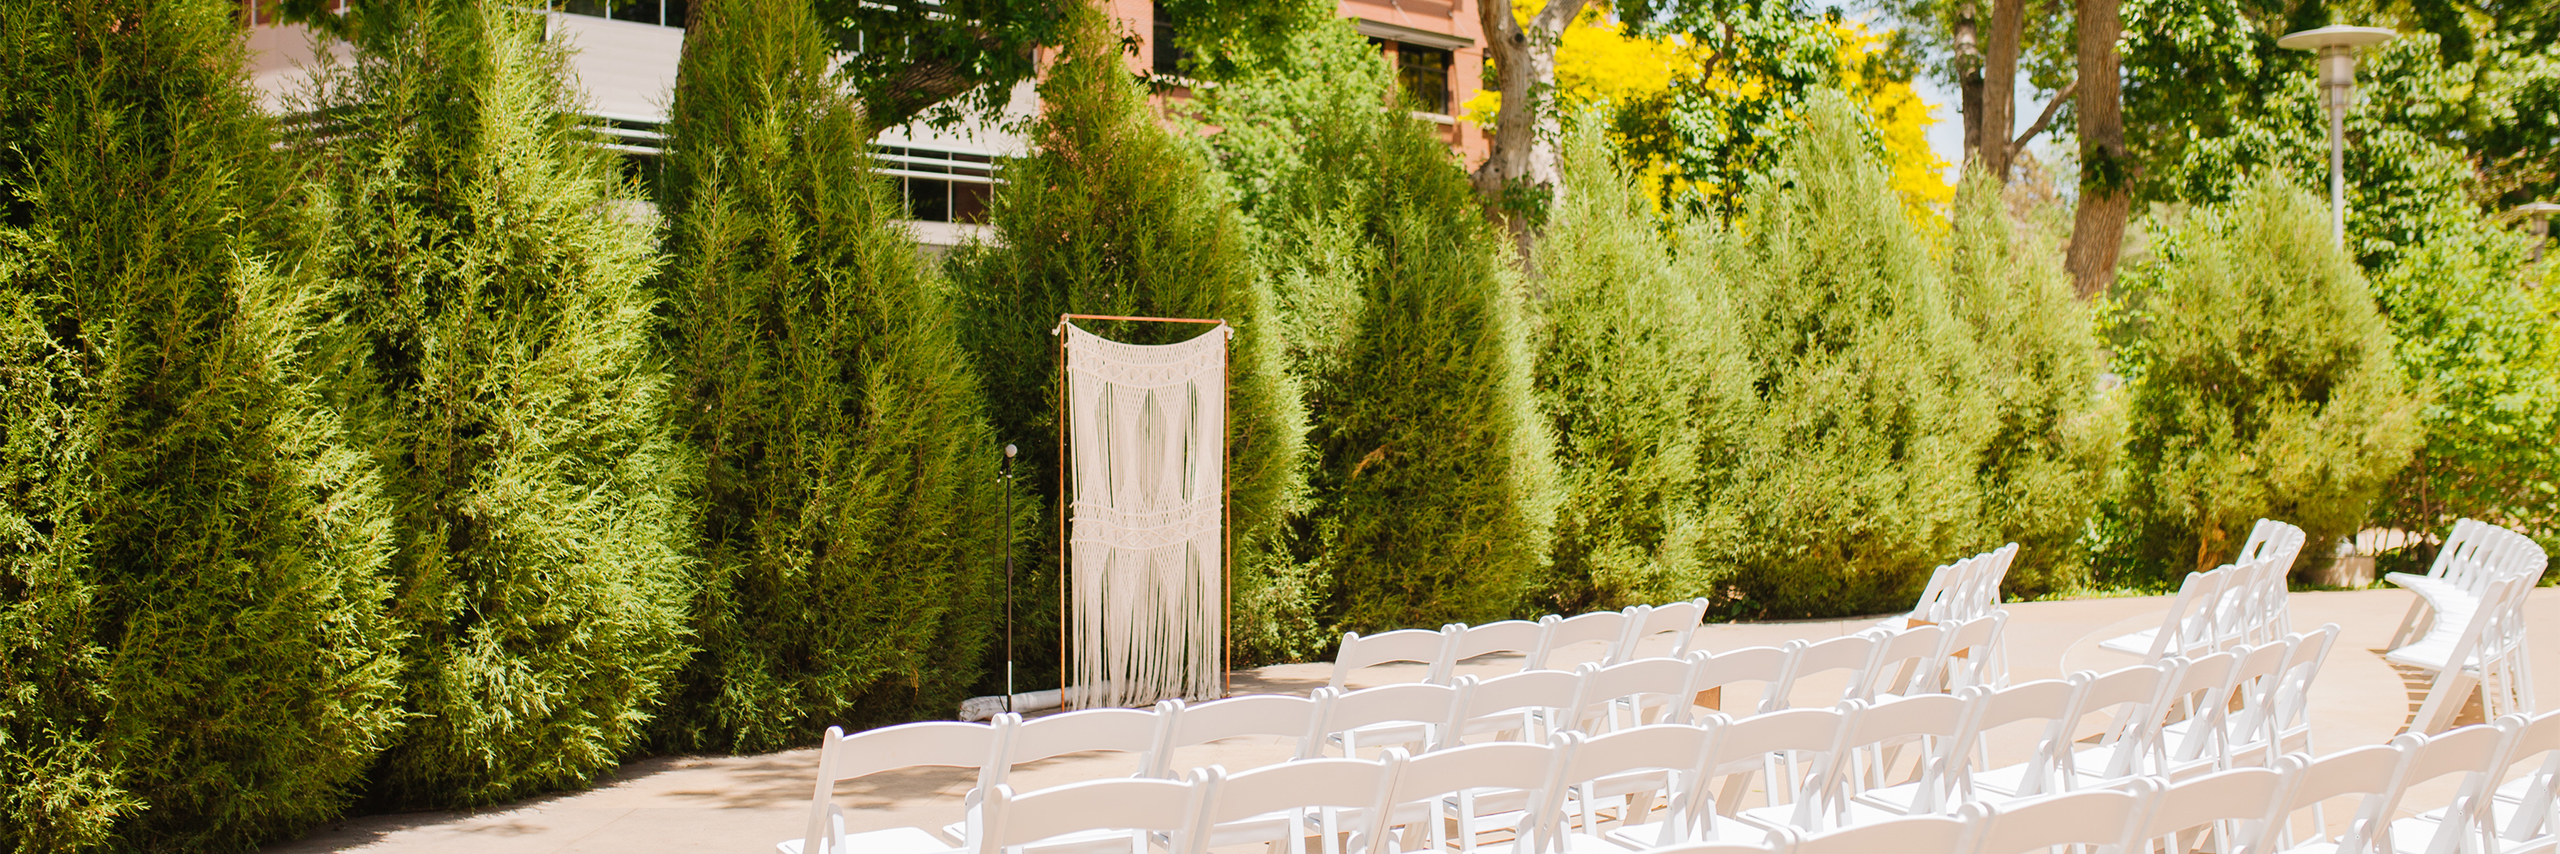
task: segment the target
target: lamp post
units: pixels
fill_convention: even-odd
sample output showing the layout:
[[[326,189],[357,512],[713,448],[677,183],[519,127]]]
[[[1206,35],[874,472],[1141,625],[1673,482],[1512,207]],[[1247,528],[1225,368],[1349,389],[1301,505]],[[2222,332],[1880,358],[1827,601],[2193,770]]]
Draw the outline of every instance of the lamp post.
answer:
[[[2555,215],[2560,215],[2560,204],[2539,201],[2514,208],[2512,213],[2527,218],[2529,222],[2529,230],[2533,237],[2531,256],[2531,261],[2540,262],[2549,231],[2549,218]]]
[[[2333,238],[2343,247],[2343,147],[2343,118],[2352,101],[2354,82],[2355,48],[2378,44],[2397,37],[2392,30],[2372,27],[2330,26],[2288,34],[2278,40],[2278,47],[2317,52],[2320,84],[2329,124],[2330,150],[2330,185],[2332,201]]]

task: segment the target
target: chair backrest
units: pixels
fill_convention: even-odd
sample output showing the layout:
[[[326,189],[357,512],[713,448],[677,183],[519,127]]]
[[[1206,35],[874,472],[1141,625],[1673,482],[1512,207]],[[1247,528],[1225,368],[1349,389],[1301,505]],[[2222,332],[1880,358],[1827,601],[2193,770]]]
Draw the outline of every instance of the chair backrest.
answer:
[[[929,721],[878,728],[847,737],[841,727],[830,726],[822,736],[815,791],[804,835],[803,852],[819,852],[828,836],[828,817],[836,783],[887,771],[924,766],[948,766],[980,769],[982,781],[987,768],[1002,765],[1003,731],[995,724]]]
[[[2479,545],[2478,538],[2485,524],[2469,518],[2458,518],[2444,541],[2439,547],[2427,573],[2431,577],[2442,578],[2448,573],[2454,561],[2474,551]]]
[[[1456,631],[1452,626],[1437,631],[1414,629],[1400,630],[1365,636],[1355,632],[1346,632],[1336,656],[1334,669],[1327,686],[1342,691],[1350,674],[1364,668],[1388,663],[1413,662],[1425,665],[1425,682],[1438,677],[1444,669],[1443,665],[1451,655]]]
[[[1457,685],[1457,712],[1451,719],[1461,722],[1512,712],[1532,712],[1544,714],[1559,727],[1578,701],[1584,676],[1583,671],[1534,670],[1483,679],[1473,676],[1461,676]],[[1442,748],[1456,746],[1465,734],[1463,726],[1450,726],[1438,744]],[[1543,742],[1544,733],[1522,731],[1522,738]]]
[[[1474,674],[1483,679],[1525,670],[1547,641],[1548,623],[1521,620],[1508,620],[1478,625],[1462,625],[1457,628],[1452,652],[1447,657],[1447,670],[1430,681],[1446,683],[1455,682],[1457,666],[1483,656],[1508,653],[1520,656],[1519,666],[1496,671],[1485,664],[1477,665]]]
[[[1799,645],[1791,644],[1784,647],[1747,647],[1710,655],[1697,669],[1693,686],[1698,693],[1692,701],[1697,705],[1730,713],[1750,711],[1769,711],[1778,708],[1778,687],[1782,685]],[[1726,687],[1755,682],[1761,693],[1750,709],[1742,709],[1724,695]]]
[[[2191,573],[2182,580],[2180,590],[2154,636],[2153,645],[2146,655],[2146,661],[2157,661],[2167,656],[2210,649],[2215,640],[2215,606],[2229,576],[2230,567],[2225,566],[2209,572]]]
[[[2393,815],[2411,789],[2454,774],[2463,777],[2444,811],[2433,840],[2414,844],[2415,840],[2394,840],[2380,847],[2387,851],[2423,851],[2429,854],[2450,854],[2463,843],[2463,836],[2474,831],[2490,790],[2495,787],[2494,773],[2503,769],[2505,755],[2524,726],[2523,719],[2510,716],[2488,724],[2461,727],[2431,736],[2408,733],[2393,740],[2403,748],[2405,756],[2383,808],[2383,815]],[[2384,824],[2381,832],[2391,833],[2391,825]]]
[[[1814,828],[1822,818],[1823,799],[1822,782],[1811,764],[1797,761],[1808,756],[1824,756],[1836,753],[1842,736],[1864,705],[1851,699],[1834,708],[1797,708],[1759,714],[1723,725],[1712,751],[1709,776],[1728,778],[1724,790],[1730,798],[1744,791],[1738,782],[1758,774],[1770,806],[1794,805],[1788,823],[1800,828]],[[1716,806],[1714,812],[1731,813],[1740,805],[1728,803]],[[1802,769],[1801,779],[1775,779],[1779,774],[1793,775]]]
[[[2338,840],[2337,852],[2363,851],[2364,840],[2370,840],[2406,753],[2402,743],[2367,745],[2315,758],[2305,754],[2288,754],[2277,761],[2277,769],[2286,781],[2283,792],[2261,827],[2262,840],[2250,851],[2277,851],[2293,848],[2303,839],[2329,840],[2327,827],[2321,825],[2319,808],[2336,798],[2353,797],[2359,799],[2345,832]],[[2302,834],[2296,834],[2294,820],[2307,810],[2314,818]]]
[[[1684,654],[1688,643],[1699,627],[1705,614],[1706,600],[1702,598],[1639,609],[1630,617],[1631,627],[1621,650],[1609,663],[1620,663],[1642,657],[1678,657]],[[1649,640],[1664,634],[1672,635],[1669,646],[1656,650],[1641,649]]]
[[[1795,651],[1785,682],[1773,693],[1780,709],[1798,705],[1797,691],[1806,686],[1806,677],[1840,671],[1846,671],[1846,680],[1836,694],[1803,698],[1801,704],[1819,707],[1856,697],[1866,685],[1882,643],[1875,633],[1863,632],[1804,645]]]
[[[2551,711],[2531,719],[2519,728],[2498,776],[2501,780],[2521,766],[2526,769],[2511,805],[2510,816],[2494,828],[2500,838],[2511,844],[2560,833],[2560,798],[2554,791],[2560,789],[2560,711]]]
[[[2133,778],[2121,789],[2089,789],[1998,807],[1970,803],[1961,810],[1973,825],[1973,854],[2024,854],[2064,845],[2090,845],[2100,852],[2124,851],[2140,830],[2146,808],[2157,792],[2157,785],[2149,778]]]
[[[2229,769],[2169,786],[2155,798],[2141,829],[2133,838],[2139,840],[2171,839],[2172,844],[2163,847],[2171,852],[2192,850],[2182,840],[2204,832],[2224,836],[2221,844],[2203,849],[2235,853],[2245,844],[2253,845],[2262,837],[2261,826],[2286,783],[2282,773],[2271,767]]]
[[[1873,700],[1880,695],[1897,695],[1934,690],[1937,682],[1939,659],[1948,633],[1941,625],[1923,625],[1895,631],[1885,635],[1877,650],[1867,679],[1854,689],[1854,699]]]
[[[1211,845],[1219,826],[1257,819],[1273,814],[1325,810],[1324,817],[1337,818],[1347,812],[1358,817],[1351,827],[1334,828],[1364,839],[1375,816],[1358,812],[1374,805],[1387,789],[1405,758],[1402,752],[1391,750],[1381,761],[1335,758],[1296,761],[1258,768],[1231,775],[1216,765],[1201,770],[1209,789],[1190,837],[1194,846],[1173,854],[1201,854]],[[1284,833],[1301,838],[1305,835],[1295,816]]]
[[[1961,853],[1966,852],[1971,828],[1965,820],[1944,816],[1921,816],[1889,819],[1824,833],[1798,836],[1792,832],[1788,850],[1794,854],[1878,854],[1882,852],[1907,852],[1913,854]]]
[[[1953,766],[1959,788],[1970,792],[1969,770],[2014,767],[2023,767],[2015,794],[2023,796],[2051,793],[2064,788],[2062,757],[2071,744],[2072,725],[2077,721],[2080,696],[2094,676],[2080,672],[2065,680],[2038,680],[1995,690],[1975,701],[1972,716],[1954,757],[1967,764]],[[1993,753],[1993,745],[2004,747],[2014,744],[2026,745],[2025,752],[2012,756]]]
[[[1630,627],[1627,613],[1623,611],[1597,611],[1568,618],[1561,618],[1551,615],[1540,622],[1548,625],[1545,646],[1531,657],[1530,669],[1573,669],[1556,656],[1558,652],[1579,644],[1600,643],[1599,654],[1582,660],[1606,662],[1616,657],[1624,646]]]
[[[1973,619],[1997,613],[2001,600],[2001,588],[2019,550],[2019,545],[2013,542],[1980,556],[1975,572],[1964,579],[1966,583],[1955,611],[1946,615],[1949,620]]]
[[[1559,788],[1583,787],[1608,778],[1643,773],[1667,781],[1674,790],[1663,792],[1674,813],[1660,822],[1656,844],[1674,844],[1686,840],[1682,830],[1704,805],[1703,781],[1714,741],[1725,721],[1718,715],[1705,726],[1666,724],[1635,727],[1597,736],[1568,733],[1560,741],[1563,751],[1556,783]],[[1580,799],[1582,827],[1596,827],[1600,796],[1587,790]]]
[[[2226,743],[2221,735],[2228,720],[2229,700],[2240,655],[2233,652],[2218,652],[2183,661],[2144,723],[2147,732],[2159,737],[2145,737],[2154,760],[2159,763],[2152,772],[2167,774],[2172,765],[2216,758],[2214,752]],[[2181,719],[2189,722],[2180,737],[2170,738],[2165,725]]]
[[[977,854],[1014,850],[1026,852],[1103,850],[1147,854],[1149,832],[1176,834],[1176,851],[1184,847],[1203,787],[1184,781],[1137,778],[1116,778],[1079,782],[1017,795],[1007,784],[987,789],[983,804],[985,830],[978,840]],[[1094,831],[1127,831],[1129,836],[1101,841],[1080,838],[1071,846],[1039,846],[1040,842]]]
[[[2091,678],[2082,691],[2069,740],[2076,742],[2088,735],[2097,734],[2099,744],[2114,746],[2111,765],[2102,771],[2105,778],[2117,778],[2138,772],[2135,762],[2151,743],[2159,708],[2185,664],[2184,659],[2170,658],[2156,664],[2127,667]],[[2090,726],[2092,716],[2107,715],[2105,729],[2092,733]]]
[[[1159,703],[1158,714],[1166,717],[1167,734],[1152,762],[1147,776],[1170,778],[1172,753],[1181,748],[1243,736],[1269,736],[1294,740],[1293,758],[1304,759],[1316,755],[1316,731],[1324,719],[1325,706],[1337,693],[1328,688],[1319,688],[1308,697],[1283,694],[1255,694],[1238,696],[1192,705],[1176,699]]]
[[[2005,677],[1997,669],[2000,653],[1998,646],[2003,642],[2007,612],[1996,610],[1988,614],[1943,625],[1947,631],[1937,670],[1937,690],[1949,690],[1970,686],[1997,687]]]
[[[1578,671],[1582,677],[1576,706],[1578,727],[1590,731],[1622,728],[1641,723],[1619,712],[1639,712],[1645,700],[1667,698],[1665,723],[1685,723],[1688,719],[1697,665],[1708,657],[1696,653],[1691,659],[1667,658],[1643,659],[1605,667],[1585,663]],[[1621,699],[1639,705],[1629,709],[1618,709]]]
[[[1092,752],[1124,752],[1141,754],[1140,773],[1154,767],[1167,719],[1151,710],[1113,709],[1084,709],[1015,723],[1006,739],[1005,762],[989,765],[980,786],[1006,782],[1009,767],[1073,753]]]
[[[1424,683],[1400,683],[1342,693],[1328,704],[1323,724],[1319,728],[1316,750],[1321,751],[1323,739],[1351,730],[1385,724],[1419,724],[1434,728],[1448,726],[1456,709],[1457,689],[1453,686]]]
[[[2292,635],[2278,638],[2274,642],[2234,650],[2238,657],[2229,679],[2230,708],[2220,734],[2226,751],[2244,745],[2276,744],[2279,734],[2275,721],[2288,666],[2305,636]]]
[[[2280,735],[2307,731],[2310,687],[2315,681],[2341,631],[2337,623],[2328,623],[2310,632],[2293,635],[2291,651],[2277,686],[2272,714],[2272,725]],[[2307,742],[2301,749],[2309,749]]]
[[[1497,742],[1463,746],[1416,756],[1406,760],[1396,774],[1385,796],[1373,805],[1371,813],[1392,820],[1403,813],[1397,807],[1420,804],[1429,806],[1429,822],[1439,824],[1441,799],[1461,793],[1481,789],[1505,789],[1529,792],[1525,823],[1517,829],[1521,839],[1536,839],[1545,829],[1540,819],[1549,811],[1548,791],[1559,752],[1547,745],[1512,742]],[[1378,827],[1371,835],[1370,854],[1386,854],[1392,849],[1386,827]]]
[[[1906,616],[1908,620],[1935,623],[1943,620],[1953,608],[1952,603],[1965,585],[1961,578],[1970,571],[1978,556],[1938,566],[1933,571],[1924,589]]]
[[[1951,782],[1949,767],[1954,750],[1970,722],[1974,705],[1987,691],[1971,687],[1958,694],[1927,694],[1904,697],[1865,706],[1842,729],[1836,750],[1824,755],[1816,774],[1827,803],[1837,805],[1862,792],[1894,784],[1890,750],[1917,743],[1916,773],[1917,795],[1909,801],[1913,814],[1950,811],[1960,795]]]

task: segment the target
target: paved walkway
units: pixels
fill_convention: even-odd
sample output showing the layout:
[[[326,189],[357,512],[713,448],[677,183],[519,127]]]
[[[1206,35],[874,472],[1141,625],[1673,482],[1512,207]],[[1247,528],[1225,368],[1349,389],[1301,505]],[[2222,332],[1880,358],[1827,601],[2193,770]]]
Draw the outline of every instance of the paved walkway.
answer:
[[[322,828],[304,840],[268,847],[272,854],[333,851],[538,853],[569,852],[770,852],[775,841],[800,834],[814,772],[814,748],[755,756],[662,758],[636,762],[595,790],[545,797],[477,811],[396,814],[350,818]],[[2313,692],[2314,737],[2321,752],[2389,740],[2415,710],[2426,686],[2417,674],[2400,672],[2380,658],[2383,645],[2414,597],[2398,590],[2292,593],[2293,622],[2300,629],[2335,621],[2344,632]],[[2167,608],[2166,596],[2010,604],[2009,647],[2013,682],[2054,677],[2073,670],[2111,670],[2134,662],[2131,657],[2096,648],[2104,638],[2155,625]],[[941,769],[879,775],[836,790],[854,830],[903,825],[937,826],[959,818],[959,798],[973,782],[969,772]],[[1872,620],[1711,625],[1704,628],[1709,648],[1718,650],[1839,636],[1872,624]],[[1013,772],[1017,788],[1131,773],[1135,759],[1107,755],[1046,761]],[[2560,686],[2560,589],[2536,590],[2528,606],[2535,625],[2555,628],[2534,634],[2539,686]],[[1185,751],[1177,764],[1253,766],[1285,758],[1289,749],[1275,740],[1240,739]],[[1236,691],[1306,691],[1324,684],[1330,666],[1319,663],[1275,666],[1236,673]],[[1364,671],[1373,682],[1410,681],[1419,670],[1385,667]],[[1596,658],[1596,650],[1567,650],[1560,655]],[[2546,690],[2546,707],[2560,701]]]

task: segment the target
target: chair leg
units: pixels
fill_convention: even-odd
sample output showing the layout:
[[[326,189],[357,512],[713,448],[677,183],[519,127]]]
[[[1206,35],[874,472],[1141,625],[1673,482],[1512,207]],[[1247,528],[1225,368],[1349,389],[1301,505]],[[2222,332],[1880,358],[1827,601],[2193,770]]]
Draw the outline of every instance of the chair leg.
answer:
[[[2432,736],[2448,728],[2470,695],[2479,688],[2479,681],[2458,664],[2453,664],[2440,671],[2420,709],[2411,723],[2409,731]]]

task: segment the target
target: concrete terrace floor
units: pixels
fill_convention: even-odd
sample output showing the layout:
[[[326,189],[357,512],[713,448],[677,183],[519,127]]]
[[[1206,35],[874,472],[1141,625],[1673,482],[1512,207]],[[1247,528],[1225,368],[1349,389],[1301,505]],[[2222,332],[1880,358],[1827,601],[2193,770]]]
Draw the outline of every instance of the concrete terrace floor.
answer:
[[[632,763],[596,788],[476,810],[363,816],[331,823],[302,840],[270,846],[270,854],[335,851],[540,853],[565,852],[771,852],[776,841],[801,834],[812,789],[816,750],[806,749],[761,755],[658,758]],[[2343,633],[2313,690],[2314,739],[2321,753],[2389,740],[2414,712],[2427,687],[2423,674],[2401,671],[2381,659],[2382,648],[2414,597],[2404,591],[2388,590],[2292,593],[2292,621],[2298,630],[2337,622]],[[2051,678],[2076,670],[2112,670],[2135,662],[2133,657],[2098,649],[2100,640],[2158,624],[2168,604],[2167,596],[2011,604],[2007,631],[2012,682]],[[960,818],[960,798],[973,782],[973,772],[959,769],[923,769],[883,774],[836,788],[853,831],[904,825],[937,827]],[[1701,628],[1707,649],[1720,650],[1840,636],[1873,624],[1872,619],[1711,625]],[[1134,772],[1134,756],[1096,754],[1049,760],[1014,770],[1013,786],[1023,789]],[[1177,766],[1250,767],[1286,759],[1290,748],[1279,740],[1247,738],[1187,749],[1175,757]],[[2549,629],[2533,635],[2538,686],[2560,686],[2560,590],[2543,588],[2527,604],[2534,624]],[[1234,674],[1235,692],[1304,692],[1326,684],[1328,663],[1271,666]],[[1388,666],[1366,670],[1353,686],[1419,679],[1419,666]],[[1568,660],[1596,660],[1597,644],[1558,652]],[[2412,793],[2412,804],[2440,803],[2448,794]],[[1756,698],[1727,697],[1729,708]],[[1817,683],[1806,690],[1838,689]]]

